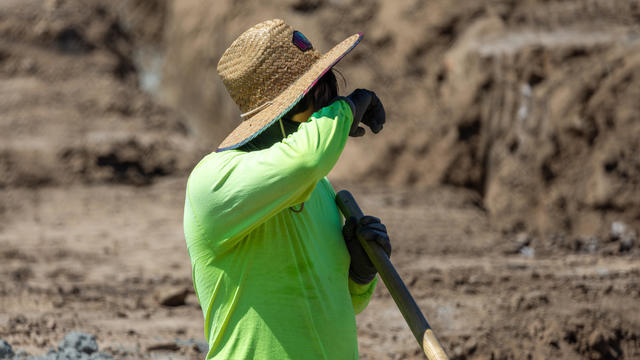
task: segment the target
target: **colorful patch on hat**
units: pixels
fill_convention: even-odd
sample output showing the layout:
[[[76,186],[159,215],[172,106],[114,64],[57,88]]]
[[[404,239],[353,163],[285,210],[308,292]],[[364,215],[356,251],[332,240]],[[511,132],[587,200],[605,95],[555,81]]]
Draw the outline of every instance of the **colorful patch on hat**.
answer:
[[[294,31],[292,41],[294,45],[295,45],[304,52],[305,51],[312,49],[312,45],[308,39],[300,32],[298,31]]]

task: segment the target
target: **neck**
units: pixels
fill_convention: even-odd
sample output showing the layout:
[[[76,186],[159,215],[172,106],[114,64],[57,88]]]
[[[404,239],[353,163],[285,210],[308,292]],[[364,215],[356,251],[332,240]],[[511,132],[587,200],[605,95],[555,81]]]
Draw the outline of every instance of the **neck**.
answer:
[[[284,136],[280,125],[280,121],[277,121],[257,136],[246,144],[240,147],[239,149],[246,152],[266,149],[270,147],[274,144],[283,140]],[[282,124],[286,137],[298,129],[299,123],[286,119],[282,119]]]

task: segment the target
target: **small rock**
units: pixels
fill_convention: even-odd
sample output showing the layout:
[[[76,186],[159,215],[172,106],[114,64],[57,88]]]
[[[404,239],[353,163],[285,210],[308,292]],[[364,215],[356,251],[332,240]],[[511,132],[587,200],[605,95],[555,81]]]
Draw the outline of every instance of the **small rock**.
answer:
[[[65,337],[58,346],[58,348],[61,352],[68,348],[73,349],[80,353],[90,354],[94,353],[98,351],[98,346],[95,337],[92,335],[88,334],[78,331],[70,331]]]
[[[531,247],[527,246],[525,246],[520,249],[520,254],[525,257],[528,258],[533,258],[535,255],[535,249]]]
[[[113,357],[110,355],[106,353],[98,352],[100,353],[94,353],[89,356],[89,360],[113,360]]]
[[[611,242],[619,241],[618,252],[627,252],[631,250],[636,242],[637,238],[637,233],[622,221],[616,221],[612,223],[609,238]]]
[[[586,248],[585,248],[588,253],[595,253],[598,249],[600,241],[600,239],[596,236],[591,236],[587,238],[586,244]]]
[[[635,232],[631,232],[630,236],[625,236],[621,238],[619,246],[619,252],[625,252],[630,251],[633,247],[636,239],[636,235]]]
[[[616,221],[611,224],[610,237],[612,241],[615,241],[621,238],[627,231],[627,226],[624,222],[620,221]]]
[[[128,318],[128,317],[127,313],[121,311],[117,311],[116,314],[117,317],[120,318]]]
[[[86,360],[87,357],[85,353],[80,352],[74,348],[68,347],[62,349],[55,355],[55,359],[58,360]]]
[[[477,349],[478,345],[476,340],[474,339],[468,339],[463,345],[463,354],[465,358],[469,357],[475,353]]]
[[[34,276],[33,272],[30,267],[24,266],[23,266],[11,272],[11,279],[17,282],[24,282],[30,279]]]
[[[189,289],[183,287],[179,288],[165,289],[158,294],[159,303],[164,306],[174,307],[181,306],[186,304],[186,298],[189,293]]]
[[[606,268],[605,268],[600,267],[596,269],[596,274],[601,277],[604,278],[608,277],[610,274],[610,270]]]
[[[525,232],[520,232],[513,238],[513,242],[507,245],[506,250],[505,248],[504,253],[508,255],[523,254],[523,249],[531,248],[531,245],[535,240],[532,236]],[[525,250],[526,253],[529,250]]]
[[[515,240],[517,245],[521,247],[525,247],[530,245],[532,241],[533,240],[531,236],[525,232],[521,232],[519,233],[518,233]]]
[[[512,309],[518,311],[525,311],[534,309],[539,307],[544,306],[550,303],[548,296],[544,292],[534,291],[527,294],[518,296],[513,299],[511,305]]]
[[[16,352],[14,358],[11,360],[26,360],[28,356],[27,352],[25,350],[21,349]]]
[[[0,359],[9,359],[13,357],[14,353],[10,344],[4,340],[0,339]]]
[[[194,340],[193,345],[194,350],[198,351],[199,353],[206,354],[209,350],[209,346],[207,342],[203,341]]]
[[[190,338],[186,340],[175,339],[176,343],[182,346],[187,347],[191,347],[192,350],[198,353],[205,354],[209,351],[208,343],[202,340],[198,340],[191,338]]]
[[[587,344],[590,349],[594,349],[602,354],[604,358],[609,358],[614,359],[619,358],[621,354],[619,352],[616,345],[619,341],[619,339],[616,334],[612,331],[608,329],[595,329],[589,336],[587,340]]]
[[[146,351],[178,351],[180,348],[180,346],[174,342],[169,342],[165,343],[160,343],[148,346]]]
[[[599,237],[595,236],[588,236],[584,237],[577,237],[574,241],[573,250],[577,252],[596,253],[599,247],[600,241]]]

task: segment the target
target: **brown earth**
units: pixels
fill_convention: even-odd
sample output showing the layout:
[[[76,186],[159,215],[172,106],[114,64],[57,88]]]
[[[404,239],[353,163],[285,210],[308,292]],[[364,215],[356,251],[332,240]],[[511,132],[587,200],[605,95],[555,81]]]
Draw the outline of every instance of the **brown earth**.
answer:
[[[393,261],[453,359],[640,359],[640,157],[640,85],[640,4],[634,0],[500,1],[425,1],[277,0],[272,2],[219,0],[141,1],[3,0],[0,7],[0,338],[32,354],[43,354],[72,329],[95,333],[101,348],[119,358],[203,358],[195,341],[203,339],[202,314],[192,291],[190,266],[182,234],[183,188],[190,168],[236,124],[237,113],[215,73],[215,63],[228,44],[246,28],[266,18],[281,17],[305,33],[321,51],[356,31],[364,31],[366,40],[338,66],[347,80],[344,93],[356,87],[372,88],[381,96],[388,112],[388,124],[381,134],[351,141],[331,176],[336,188],[350,188],[363,208],[381,217],[389,228],[394,246]],[[417,359],[423,357],[387,291],[380,285],[369,307],[357,318],[362,359]]]

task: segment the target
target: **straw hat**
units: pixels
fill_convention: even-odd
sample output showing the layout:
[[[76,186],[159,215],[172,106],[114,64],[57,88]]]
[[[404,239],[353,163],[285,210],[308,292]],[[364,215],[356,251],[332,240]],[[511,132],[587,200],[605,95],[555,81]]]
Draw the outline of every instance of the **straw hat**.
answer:
[[[303,98],[315,83],[320,78],[359,43],[362,37],[361,33],[350,36],[323,55],[316,51],[304,35],[294,30],[282,20],[274,19],[257,24],[239,36],[223,54],[218,64],[217,70],[223,81],[227,90],[241,111],[242,122],[220,144],[217,151],[234,149],[245,144],[283,116]]]

